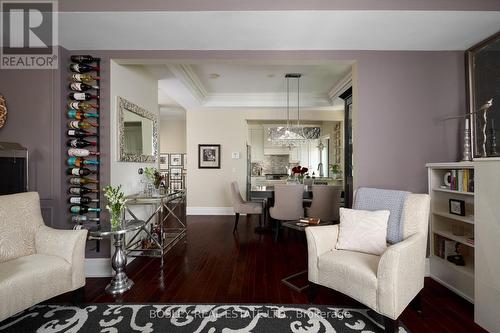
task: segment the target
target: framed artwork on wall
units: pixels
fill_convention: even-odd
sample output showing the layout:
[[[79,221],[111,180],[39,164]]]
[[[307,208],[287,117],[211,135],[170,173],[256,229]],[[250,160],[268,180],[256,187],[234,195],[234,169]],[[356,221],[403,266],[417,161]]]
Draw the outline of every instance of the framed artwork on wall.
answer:
[[[161,153],[160,156],[160,170],[168,170],[169,166],[169,154]]]
[[[220,169],[220,152],[221,144],[198,144],[198,168],[202,169],[203,168],[215,168]]]
[[[182,169],[183,163],[182,154],[178,153],[171,153],[170,156],[170,167],[181,167]]]
[[[170,179],[173,180],[182,180],[182,169],[172,169],[174,168],[170,169]]]

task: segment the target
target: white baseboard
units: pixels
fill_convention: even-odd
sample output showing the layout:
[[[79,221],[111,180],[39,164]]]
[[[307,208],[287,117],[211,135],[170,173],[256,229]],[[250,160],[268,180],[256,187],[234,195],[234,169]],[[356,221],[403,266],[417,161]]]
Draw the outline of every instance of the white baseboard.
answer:
[[[111,265],[110,258],[85,258],[85,277],[112,277],[112,270]]]
[[[425,271],[424,275],[425,277],[429,277],[430,275],[430,260],[431,259],[427,258],[425,260]]]
[[[233,207],[187,207],[186,210],[187,215],[234,215],[234,211]]]

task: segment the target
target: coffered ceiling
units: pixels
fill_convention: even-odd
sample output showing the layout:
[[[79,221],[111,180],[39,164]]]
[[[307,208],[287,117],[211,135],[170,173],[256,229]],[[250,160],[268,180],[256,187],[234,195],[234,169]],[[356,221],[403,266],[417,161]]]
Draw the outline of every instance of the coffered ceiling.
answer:
[[[284,77],[286,73],[301,73],[300,86],[300,107],[304,109],[328,109],[341,108],[342,104],[336,98],[341,89],[350,83],[350,77],[353,61],[337,61],[315,64],[292,64],[246,63],[223,62],[219,63],[167,64],[144,65],[159,81],[159,106],[174,108],[180,106],[188,109],[232,107],[230,108],[270,108],[286,106],[286,82]],[[294,108],[297,104],[297,80],[290,80],[290,106]]]

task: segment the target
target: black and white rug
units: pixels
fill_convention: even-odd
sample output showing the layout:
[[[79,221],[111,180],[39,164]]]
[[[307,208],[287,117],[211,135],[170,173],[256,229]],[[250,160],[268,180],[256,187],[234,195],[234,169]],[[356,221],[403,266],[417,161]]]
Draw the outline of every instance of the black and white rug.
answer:
[[[83,332],[100,332],[107,333],[130,332],[189,332],[232,333],[255,332],[290,332],[299,333],[328,332],[383,332],[383,327],[371,317],[372,311],[366,309],[344,308],[310,305],[221,305],[157,304],[92,304],[79,306],[42,304],[34,306],[0,323],[0,332],[33,332],[46,333],[66,332],[70,333]],[[399,333],[409,332],[403,327],[399,327]]]

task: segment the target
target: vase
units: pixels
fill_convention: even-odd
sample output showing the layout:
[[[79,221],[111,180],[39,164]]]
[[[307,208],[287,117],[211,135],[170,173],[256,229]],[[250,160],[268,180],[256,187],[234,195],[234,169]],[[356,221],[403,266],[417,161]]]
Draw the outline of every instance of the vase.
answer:
[[[110,221],[112,229],[117,229],[121,224],[122,211],[121,209],[119,210],[114,210],[110,211],[110,216],[111,214]]]

